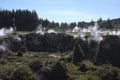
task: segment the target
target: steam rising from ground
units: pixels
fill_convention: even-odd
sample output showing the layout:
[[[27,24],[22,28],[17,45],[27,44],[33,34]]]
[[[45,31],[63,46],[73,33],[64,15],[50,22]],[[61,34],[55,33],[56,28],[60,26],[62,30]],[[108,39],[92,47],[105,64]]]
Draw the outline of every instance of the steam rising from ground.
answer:
[[[95,23],[95,24],[92,28],[91,33],[90,31],[91,40],[98,41],[104,40],[103,39],[103,38],[100,32],[102,31],[98,29],[100,28],[99,27],[97,23]]]
[[[40,28],[38,29],[37,29],[36,33],[40,33],[40,34],[44,35],[44,33],[56,33],[58,32],[53,29],[49,29],[43,28],[45,29]]]
[[[55,30],[51,29],[47,31],[49,32],[47,33],[57,33]]]
[[[2,45],[0,45],[0,52],[3,51],[7,50],[6,49],[6,47]]]
[[[7,38],[9,36],[6,34],[10,34],[14,32],[13,28],[11,26],[9,29],[5,28],[1,28],[0,31],[0,38],[2,39],[3,38]],[[3,40],[0,44],[0,51],[4,51],[9,48],[9,42],[7,41],[5,40],[7,39]],[[13,35],[11,36],[14,41],[21,42],[22,41],[20,37],[17,35]]]
[[[14,31],[12,27],[8,28],[10,29],[5,28],[1,28],[0,31],[0,37],[3,37],[7,35],[8,34],[12,33]],[[5,51],[7,48],[9,43],[6,43],[4,40],[0,45],[0,51]]]
[[[120,36],[120,30],[105,30],[99,29],[99,25],[96,23],[95,22],[94,26],[90,26],[87,28],[80,28],[76,26],[75,27],[72,31],[74,33],[78,33],[77,34],[78,36],[79,37],[83,39],[84,40],[90,41],[91,40],[98,41],[99,42],[103,40],[103,36],[110,35],[115,35]],[[75,39],[77,37],[76,34],[74,36]],[[86,37],[87,35],[87,39]]]
[[[84,40],[86,40],[86,36],[87,36],[87,40],[90,41],[90,40],[99,41],[103,40],[103,38],[101,32],[103,31],[99,30],[99,27],[97,23],[96,22],[94,26],[90,26],[87,28],[80,28],[76,26],[75,27],[72,32],[76,32],[78,36]],[[76,35],[74,35],[74,38],[76,38]]]
[[[0,31],[0,36],[5,36],[5,35],[13,32],[14,31],[12,27],[8,28],[10,29],[5,28],[1,28]]]

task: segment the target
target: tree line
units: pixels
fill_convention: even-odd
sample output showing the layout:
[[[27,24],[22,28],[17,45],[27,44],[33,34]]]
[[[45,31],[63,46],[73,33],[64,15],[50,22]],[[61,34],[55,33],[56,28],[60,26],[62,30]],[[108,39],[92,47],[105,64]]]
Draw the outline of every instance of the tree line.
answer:
[[[100,27],[101,28],[108,29],[112,29],[115,24],[114,25],[115,21],[113,24],[113,20],[107,19],[109,20],[102,20],[102,18],[100,18],[96,21],[91,20],[90,22],[83,22],[85,21],[75,22],[68,23],[66,22],[59,23],[52,21],[51,23],[49,20],[45,19],[46,20],[42,19],[39,20],[41,25],[46,28],[54,28],[67,29],[72,29],[76,26],[80,27],[81,28],[88,28],[90,26],[94,26],[94,23],[97,22]]]
[[[96,21],[91,20],[91,22],[83,22],[85,21],[77,22],[72,22],[68,24],[69,23],[64,22],[60,23],[52,21],[50,21],[47,19],[43,19],[38,17],[37,12],[34,10],[31,11],[27,10],[23,10],[20,9],[16,10],[0,10],[0,28],[7,27],[5,28],[9,28],[11,27],[16,28],[17,31],[31,31],[36,29],[38,25],[43,25],[41,26],[49,29],[50,28],[56,28],[60,29],[58,28],[65,29],[72,29],[76,26],[83,28],[85,28],[91,25],[94,25],[94,21],[95,23]],[[101,17],[98,21],[97,21],[100,26],[100,28],[112,29],[114,25],[110,24],[113,22],[109,19],[105,21],[104,19],[103,21]]]
[[[17,27],[15,28],[19,31],[30,31],[35,29],[39,23],[39,19],[37,14],[36,11],[32,10],[34,11],[24,10],[18,9],[20,10],[15,10],[17,11],[13,10],[12,11],[6,10],[0,10],[0,28],[6,27],[7,28],[13,27],[13,28]]]

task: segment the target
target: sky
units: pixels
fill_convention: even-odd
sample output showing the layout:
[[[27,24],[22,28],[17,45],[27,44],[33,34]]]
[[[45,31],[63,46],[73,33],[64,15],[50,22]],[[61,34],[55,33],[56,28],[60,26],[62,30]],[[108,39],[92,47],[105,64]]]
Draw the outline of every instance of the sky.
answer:
[[[13,9],[17,10],[15,9],[27,9],[33,11],[31,10],[36,10],[37,14],[38,14],[39,18],[47,19],[51,21],[60,22],[66,22],[70,23],[71,22],[86,21],[88,22],[92,20],[95,21],[99,19],[100,18],[104,19],[102,20],[107,20],[108,18],[112,19],[116,18],[120,18],[120,0],[0,0],[0,8],[3,9],[11,10]]]

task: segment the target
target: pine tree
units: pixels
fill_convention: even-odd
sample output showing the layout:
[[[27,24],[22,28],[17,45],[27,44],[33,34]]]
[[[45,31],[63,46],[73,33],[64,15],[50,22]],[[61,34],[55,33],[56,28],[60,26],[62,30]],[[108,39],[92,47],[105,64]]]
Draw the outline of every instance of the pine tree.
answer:
[[[79,63],[83,60],[84,56],[84,54],[82,50],[80,45],[79,44],[78,40],[76,40],[75,47],[73,53],[73,63],[75,64]]]

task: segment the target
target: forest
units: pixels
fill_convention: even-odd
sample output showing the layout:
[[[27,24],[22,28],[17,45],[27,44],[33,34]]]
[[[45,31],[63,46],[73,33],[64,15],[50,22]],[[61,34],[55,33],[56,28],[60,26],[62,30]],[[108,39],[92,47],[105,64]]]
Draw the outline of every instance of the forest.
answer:
[[[7,10],[0,10],[0,28],[6,27],[7,28],[13,27],[14,28],[18,31],[31,31],[36,29],[38,25],[43,25],[41,26],[49,29],[54,28],[54,29],[58,28],[63,29],[72,29],[76,26],[83,28],[85,28],[91,25],[94,25],[94,22],[97,22],[99,24],[100,28],[107,29],[111,29],[115,28],[115,29],[117,28],[119,29],[120,22],[119,24],[120,18],[116,19],[109,19],[108,17],[108,20],[102,20],[102,18],[100,18],[96,21],[91,20],[91,22],[83,22],[85,21],[75,22],[68,23],[66,22],[61,22],[61,23],[53,21],[49,21],[48,19],[43,19],[38,17],[37,12],[34,10],[31,11],[27,10],[23,10],[20,9],[16,10],[11,10],[13,11]]]

